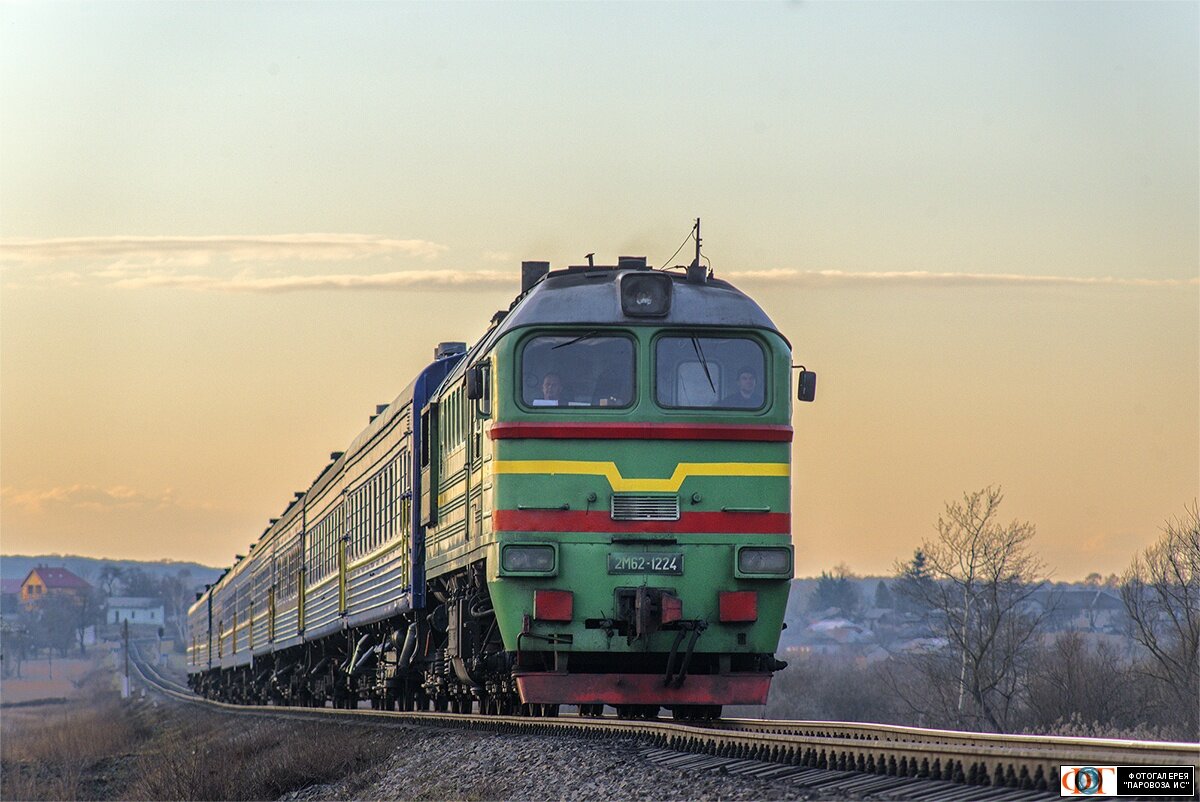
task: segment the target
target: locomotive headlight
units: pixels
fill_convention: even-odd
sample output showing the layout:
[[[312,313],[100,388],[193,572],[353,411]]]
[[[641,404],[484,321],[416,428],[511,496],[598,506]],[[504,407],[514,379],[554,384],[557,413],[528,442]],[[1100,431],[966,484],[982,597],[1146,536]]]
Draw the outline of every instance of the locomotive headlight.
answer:
[[[502,552],[501,567],[505,573],[548,575],[554,574],[556,568],[555,549],[552,545],[547,544],[539,545],[512,545],[504,545]]]
[[[743,546],[737,550],[735,577],[759,577],[790,578],[792,571],[792,547],[767,547]]]
[[[669,312],[672,293],[672,279],[668,274],[646,271],[634,273],[625,273],[619,278],[622,310],[625,315],[639,317],[663,317]]]

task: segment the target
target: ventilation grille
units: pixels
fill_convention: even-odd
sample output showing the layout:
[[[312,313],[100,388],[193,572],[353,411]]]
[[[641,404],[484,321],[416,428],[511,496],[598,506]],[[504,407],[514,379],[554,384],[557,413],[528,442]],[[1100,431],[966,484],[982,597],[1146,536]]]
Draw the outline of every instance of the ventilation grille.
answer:
[[[677,521],[680,517],[678,496],[672,495],[668,496],[662,495],[653,496],[641,495],[614,494],[611,499],[611,519],[621,521]]]

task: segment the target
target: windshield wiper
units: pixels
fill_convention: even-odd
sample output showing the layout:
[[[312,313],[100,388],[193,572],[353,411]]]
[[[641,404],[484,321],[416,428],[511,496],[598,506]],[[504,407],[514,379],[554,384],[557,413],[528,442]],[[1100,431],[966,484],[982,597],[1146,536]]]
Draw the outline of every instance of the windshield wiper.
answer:
[[[555,350],[559,348],[565,347],[593,337],[599,334],[599,330],[592,330],[573,339],[563,343],[553,346],[551,350]]]
[[[703,368],[706,377],[715,397],[717,392],[708,367],[707,362],[703,354],[699,341],[695,336],[691,336],[691,341]]]

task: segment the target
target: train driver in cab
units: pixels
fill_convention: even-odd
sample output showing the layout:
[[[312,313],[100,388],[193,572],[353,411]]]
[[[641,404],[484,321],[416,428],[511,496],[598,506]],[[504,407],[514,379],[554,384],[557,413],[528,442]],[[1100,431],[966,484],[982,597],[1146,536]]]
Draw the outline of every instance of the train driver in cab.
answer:
[[[534,400],[532,405],[539,406],[556,406],[561,403],[562,391],[562,380],[558,373],[552,371],[546,373],[543,377],[540,388],[541,390],[540,398]]]
[[[721,400],[720,406],[730,408],[759,408],[762,404],[763,398],[756,371],[748,365],[739,370],[735,391]]]

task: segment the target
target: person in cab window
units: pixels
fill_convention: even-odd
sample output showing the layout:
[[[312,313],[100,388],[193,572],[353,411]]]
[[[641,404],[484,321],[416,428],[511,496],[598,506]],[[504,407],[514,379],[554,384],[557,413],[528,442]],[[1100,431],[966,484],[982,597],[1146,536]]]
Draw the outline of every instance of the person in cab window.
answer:
[[[544,375],[541,385],[541,397],[533,402],[535,406],[552,406],[559,405],[561,401],[562,389],[562,382],[560,376],[554,372],[549,372]]]
[[[762,404],[762,395],[756,372],[748,366],[739,370],[736,391],[722,399],[720,403],[720,407],[739,408],[759,408]]]

